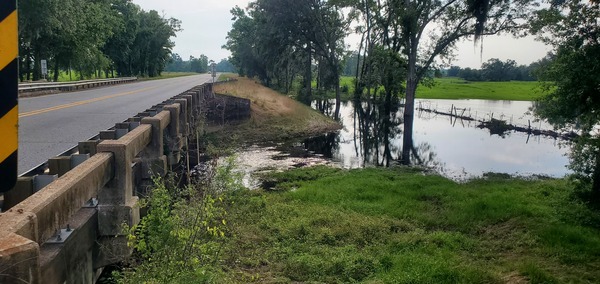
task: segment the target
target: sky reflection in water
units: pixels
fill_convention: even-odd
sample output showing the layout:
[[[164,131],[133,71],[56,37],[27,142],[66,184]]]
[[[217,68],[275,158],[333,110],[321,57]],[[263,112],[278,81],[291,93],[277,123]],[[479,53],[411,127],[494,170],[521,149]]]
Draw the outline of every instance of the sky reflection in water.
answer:
[[[416,111],[413,140],[416,150],[424,164],[434,168],[443,175],[455,179],[461,179],[479,176],[486,172],[496,172],[523,175],[541,174],[560,178],[569,172],[566,166],[568,162],[568,146],[563,142],[548,137],[538,136],[529,136],[525,133],[508,132],[505,136],[491,135],[489,129],[477,129],[478,122],[452,119],[448,116]],[[346,168],[357,168],[375,164],[385,164],[385,139],[365,138],[366,134],[355,128],[361,121],[355,113],[352,102],[344,102],[340,111],[344,129],[335,137],[320,137],[304,143],[308,149],[328,156]],[[492,117],[505,120],[516,125],[527,127],[530,119],[532,128],[553,129],[549,124],[534,121],[533,117],[527,113],[532,102],[469,100],[417,100],[416,107],[431,108],[448,113],[453,105],[458,108],[457,112],[474,118],[488,120]],[[401,122],[402,108],[392,115],[392,125],[397,125],[389,133],[389,157],[395,161],[401,156],[402,144],[402,127]],[[376,124],[368,127],[382,129]],[[376,132],[372,128],[368,132]]]

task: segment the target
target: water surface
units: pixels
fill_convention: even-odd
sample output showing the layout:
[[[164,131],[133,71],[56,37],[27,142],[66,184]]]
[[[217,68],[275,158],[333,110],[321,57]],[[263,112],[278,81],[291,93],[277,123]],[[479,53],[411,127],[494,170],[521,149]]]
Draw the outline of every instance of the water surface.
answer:
[[[526,133],[508,132],[502,135],[491,134],[489,130],[478,128],[479,122],[459,119],[424,111],[416,111],[413,138],[415,148],[413,152],[413,162],[432,168],[449,178],[460,179],[480,176],[486,172],[497,172],[518,175],[545,175],[555,177],[561,177],[568,173],[566,166],[568,162],[568,148],[565,141],[543,136],[530,136]],[[398,161],[402,150],[402,117],[403,111],[400,106],[386,115],[380,107],[367,103],[344,102],[341,107],[340,114],[344,128],[336,134],[330,134],[306,140],[302,144],[309,150],[321,154],[346,168],[357,168],[373,165],[388,165]],[[518,101],[456,100],[416,100],[416,108],[435,109],[442,112],[448,112],[452,109],[461,116],[469,116],[477,120],[501,119],[518,126],[552,130],[551,125],[538,121],[528,112],[533,103]],[[329,114],[332,102],[315,102],[312,106]]]

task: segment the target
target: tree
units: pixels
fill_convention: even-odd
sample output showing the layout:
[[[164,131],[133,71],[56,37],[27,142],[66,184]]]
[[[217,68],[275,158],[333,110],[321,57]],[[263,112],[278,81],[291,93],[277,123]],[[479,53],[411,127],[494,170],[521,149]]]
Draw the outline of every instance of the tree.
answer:
[[[459,74],[461,70],[462,69],[458,66],[451,66],[449,70],[447,72],[447,76],[452,77],[457,77]]]
[[[28,79],[38,80],[40,76],[40,60],[46,59],[54,72],[54,80],[58,79],[59,71],[73,68],[78,71],[81,77],[100,76],[101,71],[107,73],[116,70],[121,76],[142,75],[156,76],[161,72],[169,58],[173,43],[169,40],[179,29],[179,21],[175,19],[164,19],[155,11],[145,12],[129,0],[30,0],[19,2],[20,71],[22,80]]]
[[[383,39],[384,46],[392,46],[406,58],[407,70],[404,81],[406,88],[406,102],[404,111],[403,164],[409,164],[410,153],[413,145],[412,140],[414,113],[414,103],[417,87],[429,73],[437,58],[451,58],[454,45],[460,38],[473,37],[478,41],[481,36],[494,34],[504,31],[514,30],[522,26],[518,21],[524,18],[533,0],[446,0],[442,1],[422,0],[375,1],[371,0],[362,0],[354,4],[364,12],[371,7],[380,7],[379,14],[374,16],[374,23],[384,22]],[[370,13],[367,18],[373,18]]]
[[[459,73],[458,74],[459,77],[464,79],[468,81],[482,81],[482,75],[480,70],[470,68],[466,67],[468,68],[461,69]]]
[[[190,68],[190,62],[188,61],[184,61],[179,54],[175,53],[173,53],[169,62],[165,68],[165,71],[174,72],[189,72]]]
[[[257,76],[266,86],[275,85],[281,87],[288,91],[296,75],[301,75],[303,79],[303,89],[299,97],[305,102],[310,102],[312,95],[312,80],[315,65],[317,72],[317,88],[323,88],[334,89],[336,93],[336,118],[339,113],[340,92],[339,83],[344,53],[344,46],[343,42],[349,22],[344,16],[341,6],[335,5],[334,1],[311,0],[307,1],[279,0],[258,0],[250,3],[247,12],[238,7],[231,10],[234,20],[233,28],[228,34],[228,42],[224,47],[232,52],[231,62],[238,67],[239,75]]]
[[[202,54],[199,58],[195,58],[191,55],[190,58],[189,62],[190,70],[188,71],[199,73],[206,73],[208,70],[208,60],[207,56],[203,55]]]
[[[482,64],[481,73],[484,80],[491,81],[509,81],[514,79],[517,68],[517,63],[513,60],[508,60],[504,62],[496,58],[493,58]]]
[[[545,96],[538,101],[534,108],[535,113],[541,117],[546,119],[558,128],[578,128],[581,136],[575,140],[572,148],[570,166],[578,180],[591,187],[594,201],[600,203],[600,133],[596,128],[600,120],[600,79],[597,75],[600,70],[600,28],[598,22],[600,15],[600,8],[598,2],[591,3],[580,0],[573,0],[560,2],[554,1],[550,7],[539,11],[531,24],[532,31],[538,33],[543,40],[555,46],[555,59],[541,73],[541,78],[545,83]]]
[[[216,65],[216,71],[219,72],[231,73],[236,71],[234,66],[226,59],[221,59]]]
[[[237,6],[230,11],[233,16],[232,20],[234,21],[232,28],[228,33],[227,38],[227,43],[222,47],[231,51],[232,54],[229,61],[237,67],[240,76],[244,76],[253,77],[258,76],[263,82],[268,83],[268,77],[265,66],[260,59],[258,54],[259,50],[256,46],[262,43],[258,38],[257,33],[262,30],[257,26],[261,24],[248,14],[241,8]],[[250,14],[255,13],[254,10],[250,10]]]

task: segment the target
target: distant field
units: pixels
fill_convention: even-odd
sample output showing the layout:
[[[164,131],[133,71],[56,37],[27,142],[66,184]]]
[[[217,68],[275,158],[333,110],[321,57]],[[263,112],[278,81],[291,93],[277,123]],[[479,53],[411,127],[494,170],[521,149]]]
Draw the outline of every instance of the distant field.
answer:
[[[431,88],[420,86],[417,90],[417,97],[431,99],[476,99],[499,100],[512,100],[527,101],[534,100],[541,95],[538,82],[513,81],[505,82],[472,82],[466,81],[460,78],[440,78],[435,80],[436,85]]]
[[[470,82],[460,78],[451,77],[447,78],[436,78],[434,86],[430,88],[423,86],[419,86],[417,90],[417,98],[436,99],[475,99],[498,100],[508,100],[529,101],[534,100],[541,95],[538,82],[513,81],[505,82]],[[349,87],[349,93],[353,95],[354,89],[353,77],[341,77],[340,82],[341,87],[345,85]]]

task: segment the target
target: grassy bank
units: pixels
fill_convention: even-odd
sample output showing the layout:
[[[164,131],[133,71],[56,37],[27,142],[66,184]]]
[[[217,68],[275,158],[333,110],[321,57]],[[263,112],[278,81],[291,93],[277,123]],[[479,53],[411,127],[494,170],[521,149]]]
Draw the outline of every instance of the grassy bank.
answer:
[[[340,125],[336,122],[305,105],[264,86],[253,80],[246,78],[237,78],[237,80],[223,84],[215,85],[214,92],[249,99],[251,103],[251,117],[248,121],[238,124],[214,127],[210,130],[219,141],[229,140],[249,142],[260,141],[272,141],[311,136],[338,129]]]
[[[319,167],[277,174],[270,179],[276,190],[269,192],[238,191],[232,194],[235,204],[228,216],[233,232],[224,254],[224,269],[228,279],[222,282],[256,282],[267,283],[312,282],[339,283],[359,282],[374,283],[598,283],[600,279],[600,214],[589,209],[574,198],[569,186],[564,180],[529,181],[519,180],[477,180],[461,185],[444,178],[398,169],[369,169],[348,171]]]

